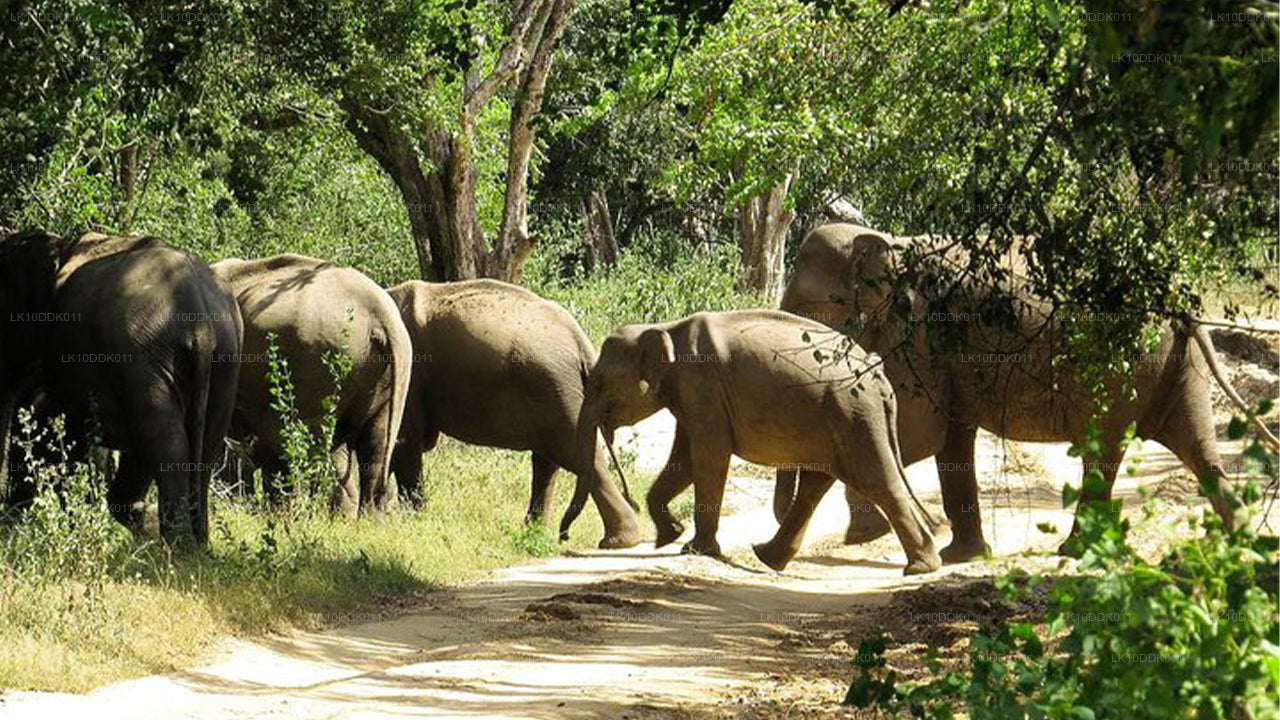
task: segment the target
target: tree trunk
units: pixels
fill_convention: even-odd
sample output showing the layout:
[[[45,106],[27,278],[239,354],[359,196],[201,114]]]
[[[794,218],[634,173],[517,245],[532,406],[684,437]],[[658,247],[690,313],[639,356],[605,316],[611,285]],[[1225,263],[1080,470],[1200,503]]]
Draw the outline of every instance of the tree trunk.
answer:
[[[116,210],[115,225],[117,232],[127,234],[131,225],[132,213],[136,198],[137,176],[137,154],[138,146],[136,141],[133,141],[117,150],[117,160],[116,185],[120,192],[121,201]]]
[[[744,272],[739,284],[740,290],[759,294],[767,305],[776,305],[781,297],[783,288],[785,243],[789,228],[795,216],[794,211],[783,207],[793,176],[789,172],[779,183],[772,188],[748,199],[738,213],[737,222]]]
[[[340,103],[347,116],[347,124],[362,149],[375,158],[398,186],[407,209],[421,274],[425,279],[453,280],[487,276],[517,282],[534,243],[529,236],[527,210],[528,176],[534,145],[533,120],[540,111],[555,45],[561,36],[574,0],[524,0],[518,5],[507,42],[489,73],[482,78],[478,56],[464,74],[463,100],[457,132],[436,128],[429,129],[418,147],[412,144],[391,115],[373,110],[371,104],[348,98]],[[506,85],[514,81],[515,89],[510,116],[507,172],[502,222],[492,250],[488,252],[477,209],[474,149],[477,120],[489,100]],[[431,162],[431,170],[424,173],[415,149]],[[484,37],[476,37],[477,45],[484,44]]]
[[[563,32],[573,0],[551,0],[539,10],[532,26],[532,36],[538,40],[528,61],[517,76],[517,86],[510,116],[508,158],[503,220],[490,259],[490,275],[509,282],[517,282],[521,276],[524,264],[534,244],[528,233],[527,202],[529,166],[534,146],[533,120],[540,111],[547,78],[551,67],[555,46]]]
[[[426,177],[407,137],[385,116],[354,100],[344,99],[341,104],[346,116],[346,124],[363,150],[373,157],[391,178],[399,190],[408,216],[411,236],[418,261],[420,275],[423,279],[437,281],[445,278],[434,260],[445,255]]]
[[[597,266],[611,267],[617,262],[618,248],[611,214],[605,192],[597,190],[590,193],[583,202],[583,212],[589,247],[589,269],[593,270]]]

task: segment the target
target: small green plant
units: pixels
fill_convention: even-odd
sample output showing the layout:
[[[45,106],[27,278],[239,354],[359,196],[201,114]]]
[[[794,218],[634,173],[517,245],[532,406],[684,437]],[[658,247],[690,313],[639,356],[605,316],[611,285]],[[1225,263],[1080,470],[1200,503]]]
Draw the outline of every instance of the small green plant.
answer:
[[[281,436],[286,464],[289,469],[290,481],[281,483],[291,489],[289,507],[295,512],[309,513],[324,505],[327,492],[334,488],[339,479],[331,458],[330,446],[336,427],[339,388],[355,366],[349,351],[328,351],[321,358],[332,379],[335,392],[321,400],[321,424],[318,432],[313,432],[300,417],[297,409],[296,394],[288,362],[281,354],[276,334],[268,333],[267,359],[268,363],[268,384],[272,409],[281,418]],[[354,309],[348,308],[342,335],[343,346],[348,346],[354,319]]]
[[[504,528],[504,533],[513,547],[518,552],[524,555],[539,558],[549,557],[558,553],[560,549],[559,541],[556,532],[540,522],[518,524],[518,526],[510,525]]]
[[[100,467],[89,461],[79,461],[66,432],[64,417],[58,416],[46,427],[38,428],[29,410],[19,412],[19,435],[15,440],[29,479],[34,485],[34,498],[1,547],[6,568],[29,582],[46,584],[64,580],[76,580],[92,590],[100,587],[131,551],[132,542],[127,532],[109,515],[106,496],[107,481]]]

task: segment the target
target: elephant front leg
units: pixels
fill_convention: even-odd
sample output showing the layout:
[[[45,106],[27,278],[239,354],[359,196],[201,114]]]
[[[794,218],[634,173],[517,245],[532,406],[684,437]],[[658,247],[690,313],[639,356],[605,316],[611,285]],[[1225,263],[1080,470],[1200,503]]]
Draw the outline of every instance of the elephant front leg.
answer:
[[[857,488],[850,484],[846,484],[845,491],[846,504],[850,513],[850,520],[844,538],[845,545],[858,545],[873,541],[889,533],[893,529],[877,506],[866,498]]]
[[[799,488],[796,496],[774,537],[768,542],[754,546],[753,549],[760,560],[774,570],[782,571],[794,557],[798,551],[809,522],[817,506],[834,482],[834,477],[822,472],[807,470],[800,473]]]
[[[531,495],[525,518],[525,522],[529,524],[543,524],[551,511],[551,500],[554,495],[554,489],[555,477],[558,467],[552,460],[534,450],[531,454]],[[568,537],[561,537],[562,542]]]
[[[945,443],[936,460],[945,514],[951,523],[952,542],[938,554],[947,563],[966,562],[976,557],[983,557],[991,552],[984,540],[981,524],[981,513],[975,467],[975,452],[976,426],[951,423],[948,427]]]
[[[721,513],[730,456],[730,452],[725,445],[706,443],[693,458],[693,474],[695,494],[695,508],[694,513],[695,537],[682,548],[682,553],[718,557],[722,556],[717,540],[718,526]]]
[[[1089,460],[1083,463],[1083,476],[1080,496],[1072,529],[1068,537],[1058,549],[1058,554],[1074,557],[1079,557],[1083,555],[1086,539],[1082,538],[1079,515],[1086,506],[1092,505],[1097,509],[1112,513],[1119,519],[1120,503],[1111,501],[1112,489],[1120,464],[1123,460],[1124,454],[1119,447],[1119,440],[1114,438],[1103,442],[1104,450],[1101,460]]]
[[[670,513],[669,504],[674,497],[688,488],[692,481],[688,439],[678,424],[671,453],[666,464],[646,496],[647,509],[654,522],[656,530],[655,548],[660,548],[673,542],[684,533],[685,527]]]

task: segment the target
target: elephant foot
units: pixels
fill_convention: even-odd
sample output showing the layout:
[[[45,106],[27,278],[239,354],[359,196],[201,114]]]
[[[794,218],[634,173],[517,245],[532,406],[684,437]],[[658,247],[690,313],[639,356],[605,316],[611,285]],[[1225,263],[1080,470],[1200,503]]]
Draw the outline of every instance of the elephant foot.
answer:
[[[598,546],[601,549],[621,549],[633,547],[639,544],[643,540],[637,527],[632,526],[623,529],[616,532],[607,534],[600,542]]]
[[[931,548],[928,553],[920,557],[910,560],[903,572],[904,576],[908,576],[931,573],[936,571],[942,566],[942,561],[938,553],[933,552]]]
[[[852,516],[844,538],[844,545],[855,545],[867,543],[889,534],[893,530],[890,524],[879,512],[862,513]]]
[[[955,540],[939,553],[942,561],[948,564],[967,562],[990,555],[991,551],[990,546],[981,540],[973,541],[966,541]]]
[[[695,536],[696,537],[684,545],[681,550],[681,555],[697,555],[718,558],[723,558],[718,542],[713,539],[709,541],[705,541]]]
[[[758,559],[767,566],[776,571],[782,572],[789,563],[791,559],[791,554],[782,552],[776,549],[772,542],[753,545],[753,550]]]
[[[678,521],[673,521],[669,524],[663,525],[658,525],[657,534],[655,541],[655,548],[661,548],[677,540],[684,533],[685,527]]]

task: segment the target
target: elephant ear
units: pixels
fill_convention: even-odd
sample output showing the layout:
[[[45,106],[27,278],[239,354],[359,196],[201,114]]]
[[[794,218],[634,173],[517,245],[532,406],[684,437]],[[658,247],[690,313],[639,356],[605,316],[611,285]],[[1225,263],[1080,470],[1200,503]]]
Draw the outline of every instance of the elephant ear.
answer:
[[[640,371],[641,380],[647,384],[649,393],[657,393],[666,374],[675,360],[674,346],[670,334],[662,330],[654,328],[643,332],[638,339]]]
[[[54,312],[55,280],[61,261],[61,241],[59,237],[36,231],[24,231],[0,241],[0,351],[8,351],[0,359],[0,382],[16,382],[35,360],[32,351],[42,345],[40,335],[49,323],[33,321],[27,314]]]
[[[859,235],[853,241],[850,256],[849,277],[848,281],[854,309],[864,318],[869,318],[876,314],[889,310],[887,301],[892,291],[894,266],[894,246],[890,239],[878,233],[867,232]]]
[[[0,304],[6,312],[52,312],[56,277],[61,264],[61,240],[56,236],[39,231],[26,231],[11,236],[0,242]]]

